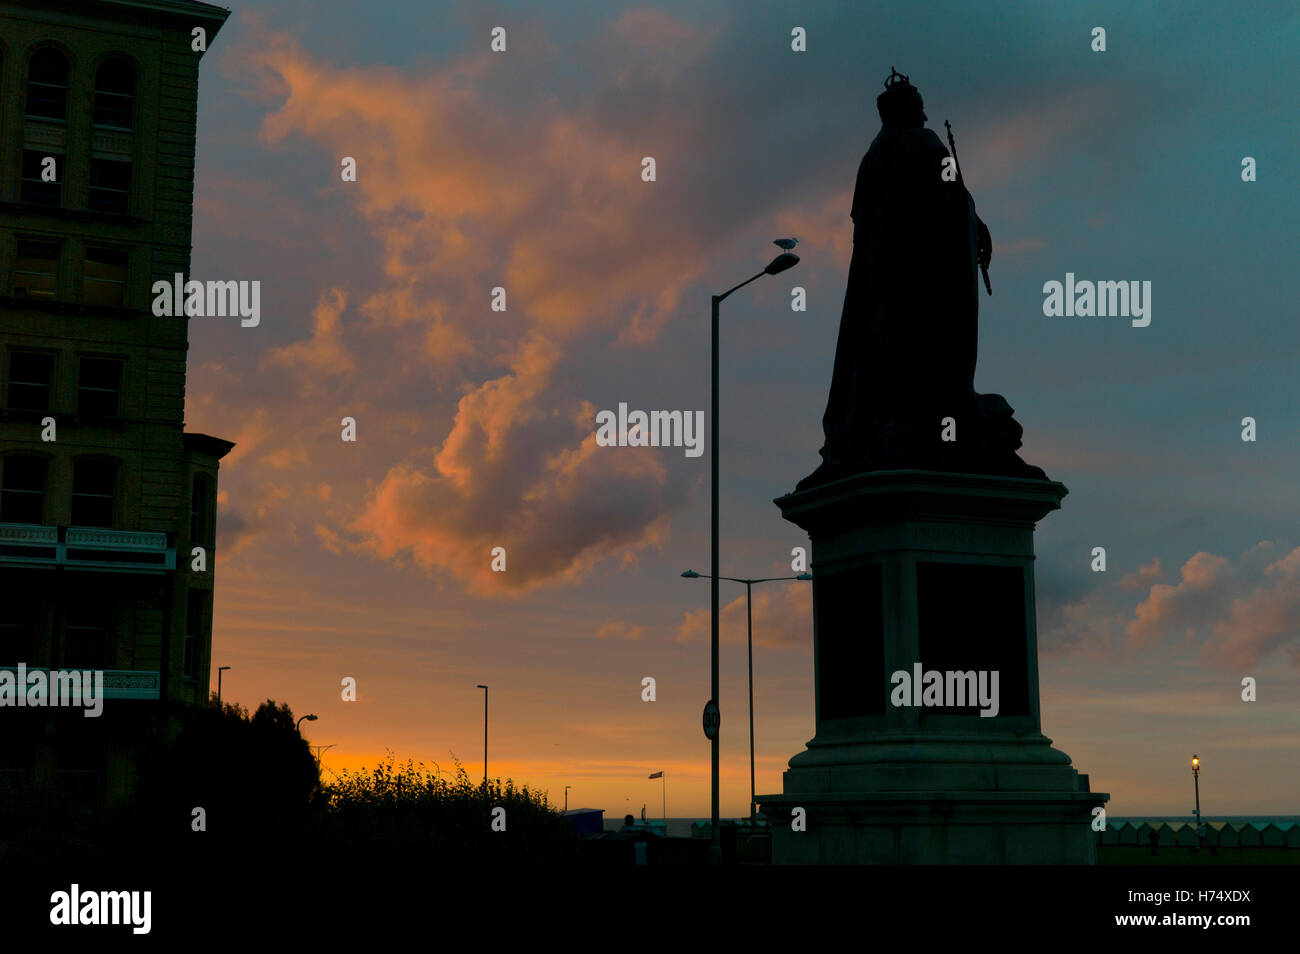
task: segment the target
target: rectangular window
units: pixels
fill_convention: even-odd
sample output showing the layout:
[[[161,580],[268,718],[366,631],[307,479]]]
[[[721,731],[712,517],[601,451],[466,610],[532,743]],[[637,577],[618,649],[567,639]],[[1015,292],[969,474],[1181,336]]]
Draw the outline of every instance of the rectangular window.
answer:
[[[8,408],[37,411],[46,411],[50,410],[54,369],[54,354],[19,352],[10,352],[6,404]]]
[[[82,810],[102,807],[107,773],[107,759],[108,747],[102,728],[95,724],[100,720],[83,718],[83,725],[72,720],[83,716],[69,709],[61,710],[62,721],[56,721],[56,728],[51,737],[56,742],[56,791],[65,799]]]
[[[70,609],[65,628],[65,641],[62,668],[102,670],[107,666],[112,617],[105,609],[92,606],[83,606]]]
[[[208,591],[190,588],[187,594],[187,611],[184,653],[184,677],[194,679],[199,661],[199,652],[207,633],[208,603],[210,596]]]
[[[92,158],[90,172],[89,209],[96,211],[121,214],[127,214],[132,164],[128,162]]]
[[[0,487],[0,523],[43,524],[44,515],[46,472],[46,462],[44,458],[24,456],[6,456],[0,463],[3,468],[2,483]]]
[[[201,477],[195,477],[192,483],[190,543],[208,544],[208,488],[206,480]]]
[[[77,408],[78,414],[102,416],[118,416],[120,407],[120,392],[122,373],[122,364],[121,360],[82,357],[80,361]]]
[[[10,602],[0,610],[0,666],[15,666],[20,662],[34,665],[38,638],[38,619],[37,608],[30,606],[23,606]]]
[[[115,495],[117,468],[115,462],[95,459],[86,459],[75,462],[73,483],[71,525],[79,527],[112,527],[114,523]]]
[[[60,207],[62,203],[62,185],[64,178],[64,154],[43,150],[23,150],[20,192],[20,202],[38,205]],[[46,181],[47,174],[46,169],[51,167],[48,158],[53,160],[52,173],[54,181]]]
[[[84,295],[86,304],[99,306],[120,307],[124,305],[128,256],[125,251],[109,249],[89,248],[86,252],[84,275]]]
[[[30,241],[18,241],[13,282],[14,296],[47,299],[53,299],[57,296],[59,256],[60,250],[58,244]]]

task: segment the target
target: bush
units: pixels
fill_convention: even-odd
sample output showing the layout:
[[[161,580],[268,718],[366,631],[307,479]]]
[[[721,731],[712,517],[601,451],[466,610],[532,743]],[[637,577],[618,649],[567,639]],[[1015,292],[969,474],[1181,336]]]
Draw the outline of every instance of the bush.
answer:
[[[402,765],[390,754],[372,769],[341,773],[336,782],[325,786],[322,793],[323,810],[317,817],[313,842],[330,845],[333,852],[394,856],[417,850],[463,861],[561,861],[574,859],[578,845],[565,819],[549,805],[544,794],[514,784],[513,780],[488,779],[487,784],[471,782],[464,767],[457,761],[454,776],[448,779],[435,765],[434,771],[409,759]],[[493,809],[504,808],[505,831],[492,830]]]

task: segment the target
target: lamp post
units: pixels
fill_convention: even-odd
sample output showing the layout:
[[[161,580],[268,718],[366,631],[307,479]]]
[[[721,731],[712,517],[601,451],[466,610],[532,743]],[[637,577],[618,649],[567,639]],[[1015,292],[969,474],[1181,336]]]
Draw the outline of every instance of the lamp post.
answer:
[[[711,455],[711,698],[716,706],[719,698],[719,591],[718,587],[719,555],[719,326],[720,304],[733,292],[766,274],[776,274],[791,268],[799,262],[799,257],[790,252],[784,252],[771,261],[763,270],[720,295],[712,295],[711,336],[711,422],[710,433]],[[719,825],[720,718],[711,741],[711,803],[712,843],[710,849],[710,864],[721,864],[721,847]]]
[[[319,717],[315,714],[308,714],[299,718],[296,723],[296,731],[301,735],[301,731],[300,729],[302,721],[316,721]]]
[[[217,696],[218,706],[220,706],[221,702],[222,676],[223,672],[232,668],[231,666],[220,666],[218,669],[218,687]]]
[[[568,810],[568,791],[573,786],[569,785],[564,785],[564,811],[567,812]]]
[[[750,752],[751,796],[750,801],[750,819],[752,823],[756,816],[754,726],[752,647],[752,588],[753,584],[775,581],[811,581],[814,577],[809,573],[803,573],[796,576],[772,578],[753,578],[711,577],[716,585],[717,580],[727,580],[746,584],[749,706]],[[699,578],[706,576],[688,569],[681,574],[686,578]]]
[[[484,690],[484,779],[483,784],[484,786],[485,796],[487,791],[488,767],[488,685],[478,684],[475,688],[480,688]]]
[[[1195,796],[1195,810],[1197,829],[1198,845],[1202,840],[1201,814],[1199,803],[1199,757],[1194,754],[1192,758],[1192,765],[1194,778]]]
[[[663,816],[665,824],[665,836],[667,833],[666,796],[666,771],[661,771],[651,774],[647,777],[652,780],[658,778],[662,780],[662,804]]]

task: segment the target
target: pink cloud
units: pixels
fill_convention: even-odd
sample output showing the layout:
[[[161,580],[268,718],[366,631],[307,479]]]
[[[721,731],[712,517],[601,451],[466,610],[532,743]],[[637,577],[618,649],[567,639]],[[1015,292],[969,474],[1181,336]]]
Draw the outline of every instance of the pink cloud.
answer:
[[[1126,591],[1133,591],[1142,589],[1160,580],[1163,575],[1160,561],[1157,557],[1152,563],[1140,566],[1137,570],[1123,576],[1119,582],[1120,588]]]

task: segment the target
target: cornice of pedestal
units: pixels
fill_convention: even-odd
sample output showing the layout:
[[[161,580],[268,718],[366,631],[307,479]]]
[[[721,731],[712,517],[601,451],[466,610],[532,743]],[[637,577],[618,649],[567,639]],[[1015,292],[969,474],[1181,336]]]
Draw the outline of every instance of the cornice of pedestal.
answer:
[[[908,469],[866,472],[774,499],[784,518],[809,531],[896,520],[972,519],[1003,523],[1009,522],[1030,526],[1056,508],[1069,491],[1061,482],[1011,477]]]

